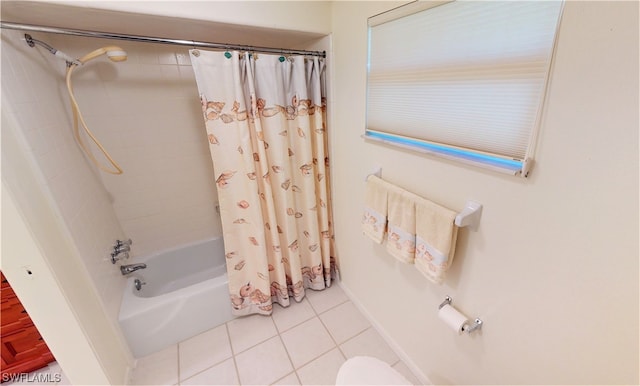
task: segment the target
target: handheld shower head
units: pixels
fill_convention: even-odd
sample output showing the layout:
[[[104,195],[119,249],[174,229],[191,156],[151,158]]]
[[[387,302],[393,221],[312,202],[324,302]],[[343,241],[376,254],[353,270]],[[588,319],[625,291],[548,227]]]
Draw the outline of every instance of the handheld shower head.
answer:
[[[73,115],[73,129],[76,140],[89,159],[102,170],[111,174],[122,174],[123,170],[112,158],[89,129],[84,121],[74,94],[71,80],[71,76],[74,70],[78,65],[82,65],[89,61],[102,55],[106,54],[111,61],[120,62],[127,59],[127,54],[122,48],[115,46],[107,46],[95,50],[78,59],[72,63],[68,62],[66,74],[66,82],[71,102],[71,106]],[[80,123],[86,133],[100,150],[113,168],[108,168],[102,165],[95,157],[89,148],[85,144],[80,135],[78,123]]]
[[[120,49],[118,50],[112,49],[114,50],[108,50],[106,53],[108,57],[111,61],[118,62],[127,60],[127,54],[124,50]],[[113,46],[112,46],[111,48],[118,48]]]
[[[125,51],[121,48],[117,46],[106,46],[93,51],[89,53],[83,57],[77,60],[84,64],[90,60],[91,60],[104,54],[106,54],[111,61],[118,62],[123,61],[127,59],[127,55]]]

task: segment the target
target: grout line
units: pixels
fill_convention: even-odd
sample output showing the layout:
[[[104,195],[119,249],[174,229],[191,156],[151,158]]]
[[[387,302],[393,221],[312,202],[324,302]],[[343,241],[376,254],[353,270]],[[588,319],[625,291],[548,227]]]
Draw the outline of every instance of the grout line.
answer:
[[[297,376],[297,370],[301,369],[317,359],[335,349],[338,349],[341,355],[346,359],[346,357],[340,348],[335,339],[325,324],[320,317],[320,315],[314,307],[311,301],[307,299],[311,307],[315,314],[315,318],[317,318],[329,336],[333,343],[333,347],[332,347],[327,350],[322,352],[315,357],[297,367],[293,363],[285,344],[285,350],[286,350]],[[321,313],[324,313],[337,307],[349,301],[350,301],[348,297],[346,300],[331,307]],[[298,326],[304,323],[308,322],[314,318],[310,318],[302,322],[297,325]],[[284,341],[282,341],[283,345],[284,345]],[[281,340],[283,338],[280,336]],[[360,332],[358,335],[363,332]],[[299,376],[298,379],[300,381]],[[322,293],[322,291],[319,292]]]
[[[319,316],[327,312],[351,300],[347,297],[344,301],[334,305],[324,310],[320,313],[316,310],[311,301],[308,302],[310,303],[312,308],[318,317]]]
[[[292,373],[294,373],[299,384],[300,385],[302,385],[302,382],[300,377],[297,371],[295,369],[294,372]]]
[[[278,334],[278,338],[279,338],[282,345],[285,350],[286,354],[292,369],[295,373],[296,368],[292,361],[291,356],[280,334]],[[274,383],[277,382],[276,380]],[[286,378],[286,375],[285,376]]]
[[[299,384],[300,382],[295,370],[278,379],[269,385],[273,385],[287,377],[293,374],[295,375],[298,380]]]
[[[276,332],[276,334],[270,336],[263,340],[258,342],[251,346],[236,353],[233,348],[233,345],[231,345],[232,353],[234,356],[245,352],[269,340],[273,338],[278,335],[280,335],[275,324],[275,323],[270,315],[269,316],[263,315],[259,315],[262,317],[268,317],[271,321],[275,328]],[[231,338],[229,333],[228,335],[231,343]],[[253,315],[248,315],[248,317],[252,316]],[[256,315],[258,314],[253,314]]]
[[[312,362],[318,359],[322,356],[339,347],[335,346],[319,354],[315,357],[297,367],[297,369],[294,365],[294,370],[296,371],[308,365]]]
[[[239,370],[237,366],[236,356],[233,350],[233,347],[231,342],[231,338],[229,330],[228,322],[225,322],[225,326],[228,340],[231,351],[232,356],[231,357],[233,360],[235,370],[236,374],[237,380],[238,385],[241,385],[241,382]]]
[[[337,348],[337,346],[331,348],[321,353],[312,359],[304,363],[297,367],[295,365],[291,359],[291,355],[290,355],[284,342],[281,335],[279,334],[282,343],[288,356],[293,369],[295,371],[307,365],[317,359],[321,356],[327,353],[335,348]],[[300,323],[300,325],[310,321],[315,318],[317,318],[320,322],[322,325],[322,322],[318,316],[314,316],[316,317],[309,319],[306,321],[302,323]],[[329,332],[327,330],[327,332],[333,341],[335,346],[335,341]],[[326,331],[326,328],[323,324],[323,326]]]
[[[236,356],[249,350],[273,338],[277,335],[287,354],[287,356],[293,370],[292,372],[279,379],[280,380],[294,373],[300,385],[302,385],[301,379],[297,371],[331,351],[337,349],[344,359],[348,359],[325,324],[319,316],[350,301],[348,295],[345,300],[330,307],[320,313],[314,308],[312,302],[305,296],[306,300],[315,315],[284,330],[280,331],[272,315],[268,316],[271,320],[271,322],[275,328],[276,334],[245,349],[239,352],[235,352],[230,332],[229,322],[224,323],[227,335],[228,343],[231,350],[231,357],[222,360],[194,374],[187,379],[189,379],[205,371],[226,361],[231,358],[233,361],[239,386],[242,385],[240,375],[239,369],[237,365]],[[286,346],[282,337],[282,333],[289,331],[317,317],[325,330],[329,335],[334,346],[320,353],[315,357],[297,367],[293,364],[290,353]],[[177,346],[178,356],[178,384],[182,383],[180,372],[180,347],[178,342]],[[360,335],[374,326],[370,326],[346,340],[344,343]]]
[[[197,372],[185,379],[183,380],[185,381],[190,379],[204,372],[209,370],[214,367],[215,367],[229,360],[230,359],[234,358],[233,354],[232,356],[224,359],[214,364],[209,366],[204,369]]]
[[[335,346],[346,361],[347,357],[342,350],[340,346],[337,342],[324,322],[320,317],[319,315],[318,318],[325,329],[329,335],[333,342]]]
[[[340,345],[344,344],[350,341],[363,334],[367,331],[373,328],[372,324],[371,326],[370,324],[369,327],[368,327],[360,332],[359,332],[353,336],[347,339],[343,342]],[[345,356],[346,358],[346,355]]]
[[[180,344],[178,343],[176,344],[177,358],[177,385],[179,385],[181,384],[180,365]]]
[[[311,304],[312,308],[316,313],[317,317],[325,329],[327,331],[335,346],[338,350],[345,360],[348,359],[343,351],[320,316],[325,313],[351,300],[345,293],[346,300],[331,307],[325,310],[321,313],[318,313],[316,309],[313,306],[311,301],[308,302]],[[337,280],[334,285],[338,284]],[[342,290],[341,286],[339,290]]]
[[[308,303],[312,310],[314,314],[314,316],[312,316],[293,325],[281,331],[278,327],[277,322],[276,324],[274,319],[273,321],[277,331],[278,331],[278,335],[286,332],[312,319],[317,316],[317,315],[313,309],[309,301],[305,299],[299,303],[303,303],[305,301]],[[289,309],[290,305],[289,307],[283,308],[283,310]],[[280,311],[283,312],[285,311]],[[273,315],[272,318],[273,320]]]

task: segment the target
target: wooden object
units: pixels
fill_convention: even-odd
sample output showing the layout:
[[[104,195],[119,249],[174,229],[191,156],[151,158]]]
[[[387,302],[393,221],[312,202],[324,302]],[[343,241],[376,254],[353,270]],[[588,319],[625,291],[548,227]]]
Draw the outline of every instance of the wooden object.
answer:
[[[55,359],[9,284],[4,275],[0,273],[1,277],[1,292],[0,327],[1,375],[3,380],[8,378],[7,374],[13,374],[28,373],[46,366]]]

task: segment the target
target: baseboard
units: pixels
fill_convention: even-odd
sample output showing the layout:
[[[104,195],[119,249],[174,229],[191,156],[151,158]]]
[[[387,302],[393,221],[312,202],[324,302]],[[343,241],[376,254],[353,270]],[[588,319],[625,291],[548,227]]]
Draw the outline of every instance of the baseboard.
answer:
[[[397,343],[377,321],[361,303],[355,296],[341,281],[337,281],[338,284],[347,296],[356,307],[365,317],[369,321],[373,327],[382,337],[400,359],[404,362],[423,385],[431,385],[433,384],[423,372],[419,368],[415,363],[404,351]]]

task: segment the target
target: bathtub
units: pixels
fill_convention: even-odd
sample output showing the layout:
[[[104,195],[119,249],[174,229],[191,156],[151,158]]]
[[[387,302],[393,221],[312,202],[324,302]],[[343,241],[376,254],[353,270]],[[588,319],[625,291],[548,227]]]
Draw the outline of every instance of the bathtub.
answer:
[[[148,267],[129,274],[120,309],[119,322],[124,335],[134,356],[139,358],[160,350],[224,323],[233,318],[230,305],[223,243],[222,238],[215,238],[135,259],[129,263],[146,263]],[[135,278],[144,283],[139,291],[134,286]]]

